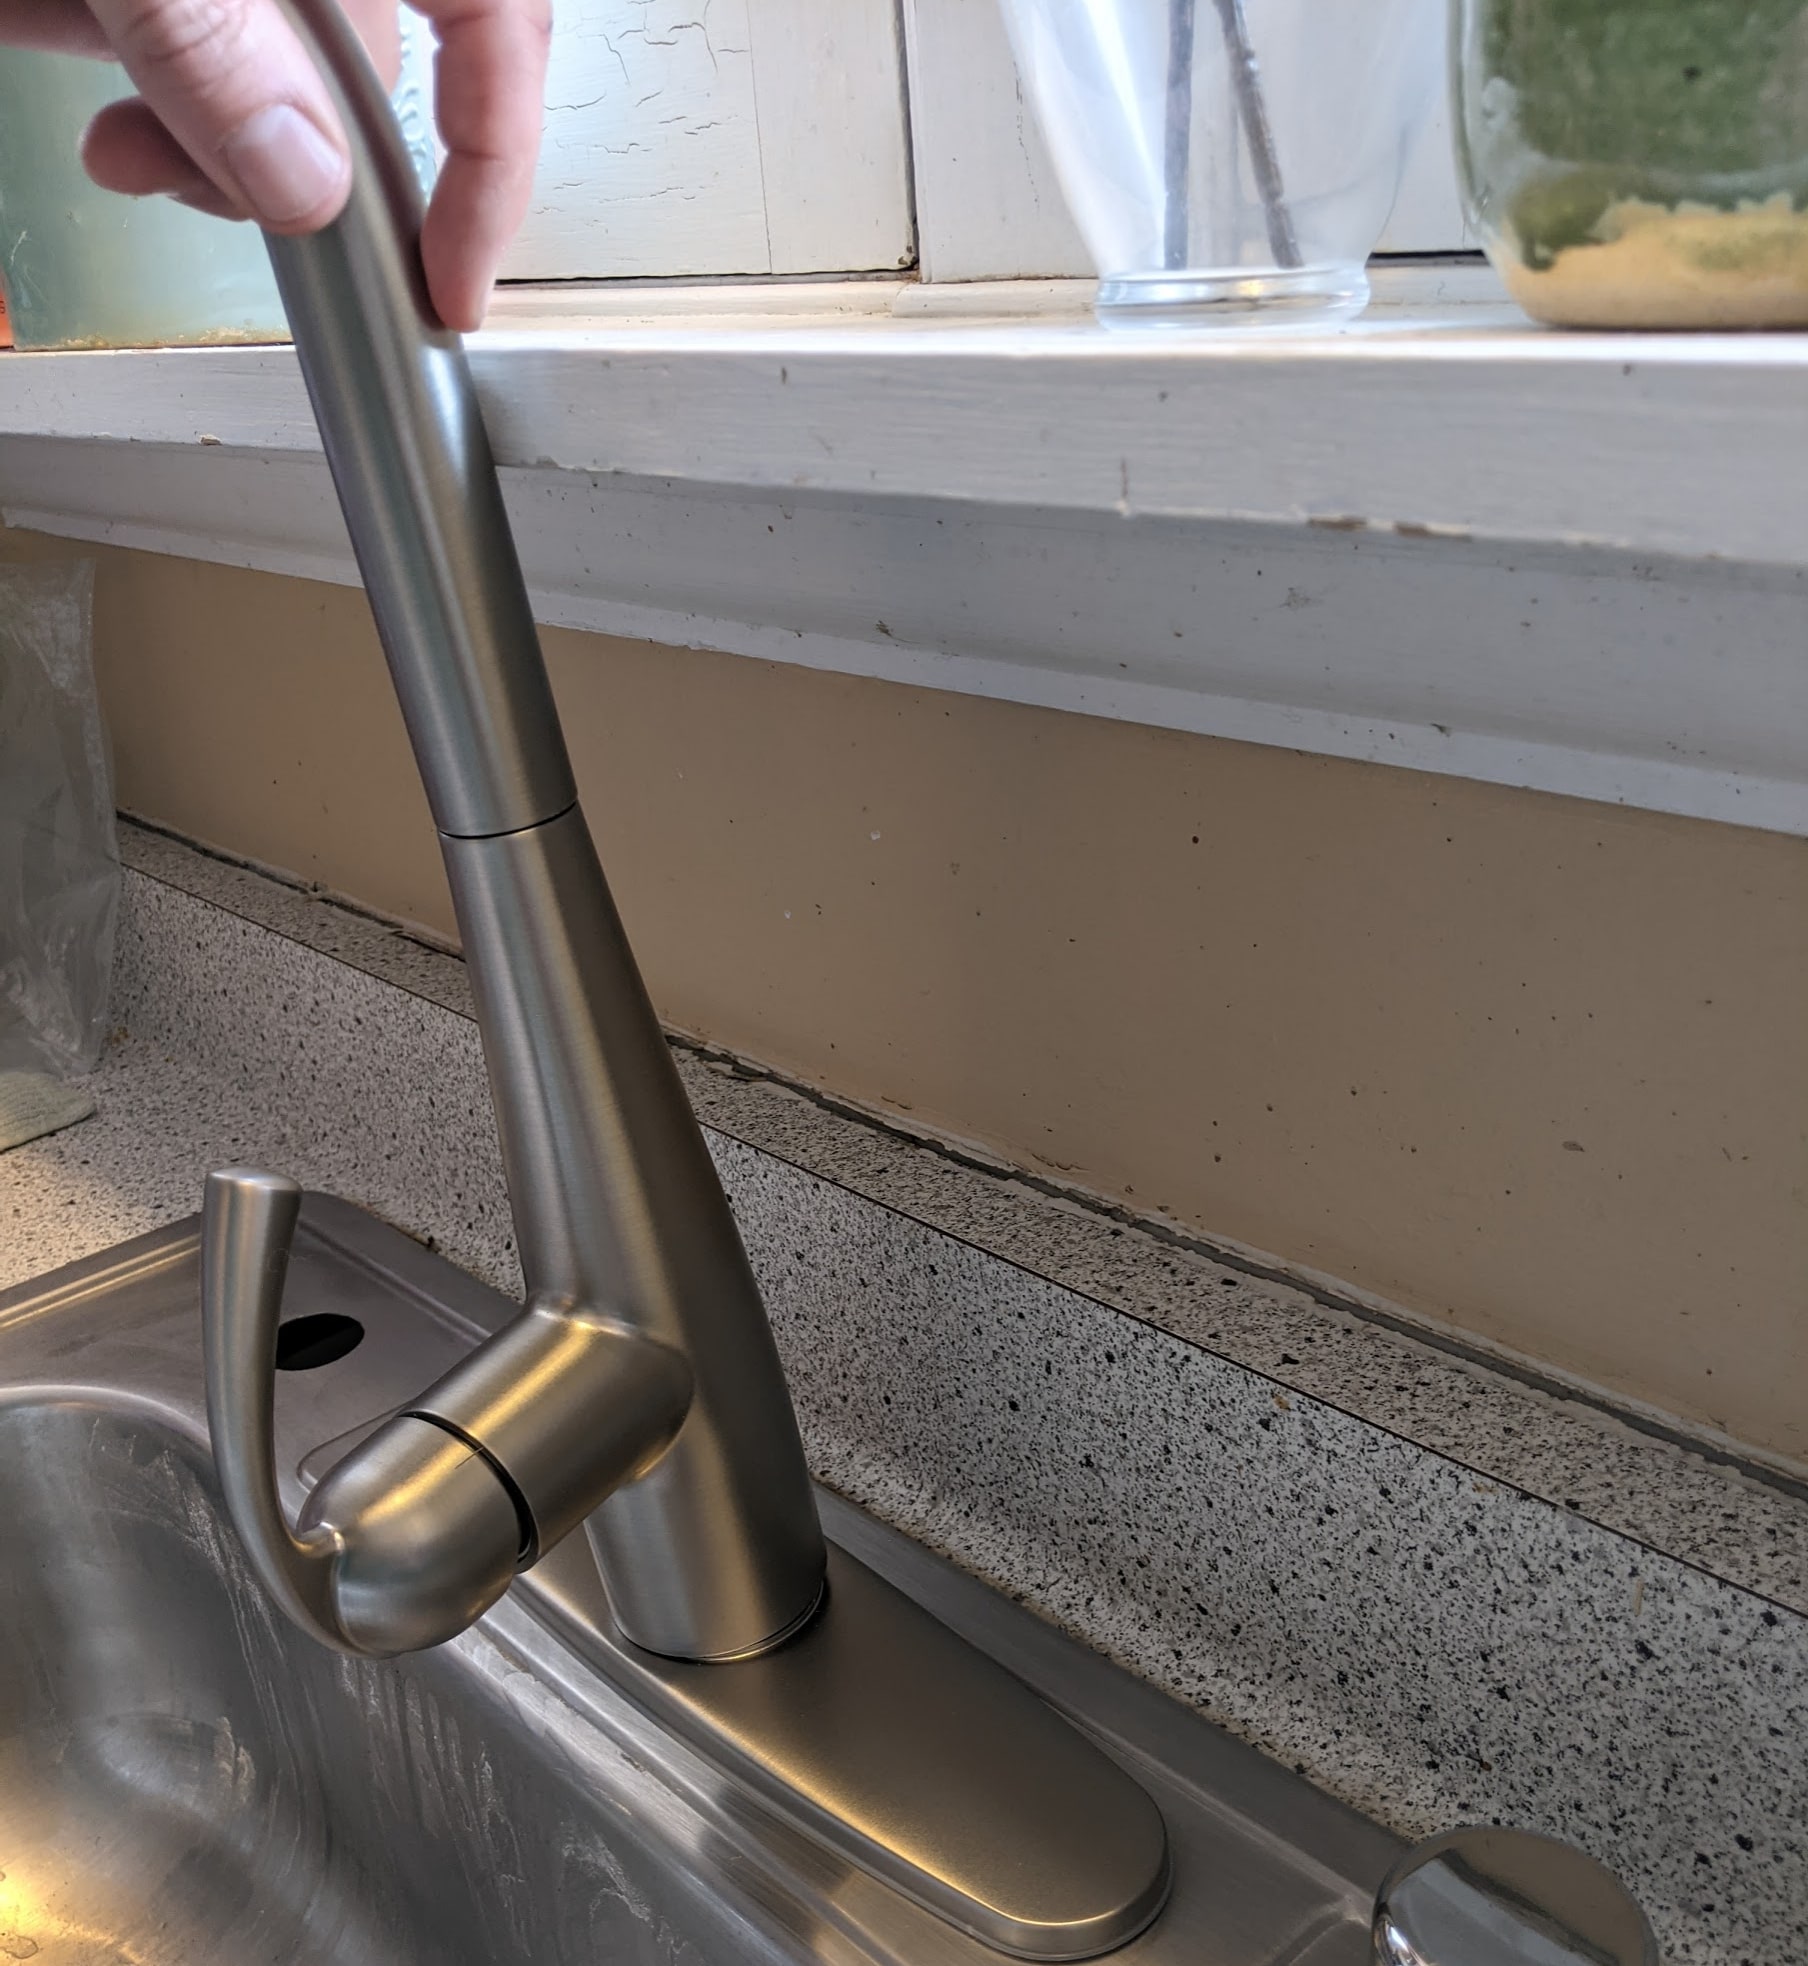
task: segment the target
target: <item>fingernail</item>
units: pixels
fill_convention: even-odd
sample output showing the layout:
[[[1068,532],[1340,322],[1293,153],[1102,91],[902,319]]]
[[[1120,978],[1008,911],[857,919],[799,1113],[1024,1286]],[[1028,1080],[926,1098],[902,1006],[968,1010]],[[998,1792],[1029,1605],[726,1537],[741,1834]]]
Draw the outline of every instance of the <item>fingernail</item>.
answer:
[[[210,217],[231,221],[246,222],[245,216],[228,197],[216,190],[205,192],[167,194],[172,202]]]
[[[269,225],[291,224],[322,208],[340,188],[348,172],[348,162],[308,117],[290,104],[278,103],[255,112],[221,145],[221,157],[255,215]]]

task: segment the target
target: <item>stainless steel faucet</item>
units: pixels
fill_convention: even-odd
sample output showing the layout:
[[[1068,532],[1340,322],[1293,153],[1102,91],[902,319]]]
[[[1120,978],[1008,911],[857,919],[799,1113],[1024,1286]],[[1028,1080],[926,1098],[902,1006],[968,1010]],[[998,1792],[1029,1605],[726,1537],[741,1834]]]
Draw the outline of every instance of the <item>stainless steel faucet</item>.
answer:
[[[226,1505],[259,1579],[285,1612],[328,1645],[378,1657],[450,1639],[482,1615],[515,1576],[584,1524],[616,1631],[598,1662],[722,1766],[755,1784],[810,1833],[975,1935],[1028,1958],[1085,1958],[1127,1940],[1159,1911],[1169,1879],[1162,1818],[1137,1783],[1006,1674],[824,1542],[782,1370],[740,1238],[622,930],[581,813],[484,427],[459,340],[434,321],[419,260],[420,193],[378,82],[333,0],[286,0],[327,78],[353,145],[354,191],[343,217],[317,236],[268,240],[302,368],[441,840],[478,1013],[528,1297],[517,1318],[330,1468],[292,1529],[279,1501],[273,1442],[273,1369],[284,1270],[300,1195],[283,1177],[238,1168],[210,1175],[204,1204],[202,1290],[210,1428]]]
[[[269,238],[269,248],[333,474],[437,825],[472,979],[528,1296],[522,1318],[397,1418],[317,1492],[301,1536],[280,1534],[268,1507],[246,1513],[259,1570],[327,1641],[359,1651],[389,1652],[451,1636],[499,1595],[516,1567],[590,1517],[589,1531],[620,1627],[639,1645],[675,1657],[722,1660],[761,1651],[809,1618],[822,1592],[825,1556],[795,1422],[755,1281],[622,930],[583,819],[486,436],[459,339],[436,324],[423,288],[418,184],[361,49],[336,7],[312,0],[292,12],[336,90],[354,150],[354,196],[340,221],[313,238]],[[259,1306],[258,1318],[211,1320],[215,1439],[233,1497],[248,1501],[260,1476],[276,1293],[246,1294],[253,1276],[268,1280],[293,1209],[278,1189],[221,1175],[212,1184],[211,1305]],[[401,1543],[449,1553],[422,1575],[397,1569],[388,1553]]]

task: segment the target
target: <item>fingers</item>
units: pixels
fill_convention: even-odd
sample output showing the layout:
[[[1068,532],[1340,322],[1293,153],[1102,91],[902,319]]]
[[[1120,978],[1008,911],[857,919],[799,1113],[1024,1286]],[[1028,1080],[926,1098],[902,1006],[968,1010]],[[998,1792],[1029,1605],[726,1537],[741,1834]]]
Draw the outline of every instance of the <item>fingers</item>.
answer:
[[[539,148],[551,20],[548,0],[414,0],[432,21],[440,45],[436,65],[436,115],[446,153],[424,227],[422,249],[429,290],[447,326],[464,332],[479,327],[501,256],[527,210]]]
[[[92,179],[103,188],[137,198],[162,193],[235,217],[246,216],[187,155],[144,100],[132,96],[101,109],[91,121],[82,138],[82,160]]]
[[[185,205],[215,217],[242,221],[247,215],[235,200],[216,186],[189,158],[141,98],[126,98],[99,111],[82,136],[82,162],[97,185],[133,196],[166,195]]]
[[[358,33],[386,90],[393,91],[399,75],[401,59],[401,35],[397,0],[340,0],[342,10]]]
[[[272,0],[89,0],[94,15],[143,97],[179,151],[231,206],[278,232],[314,230],[337,216],[350,189],[350,166],[338,120],[321,79]],[[115,190],[196,192],[193,178],[168,183],[177,172],[171,150],[153,141],[143,120],[108,113],[99,120],[87,153],[97,181]]]
[[[0,44],[103,58],[111,51],[98,21],[82,0],[0,0]]]
[[[350,164],[342,131],[324,84],[272,0],[0,0],[0,41],[93,54],[116,52],[143,98],[113,105],[96,118],[84,140],[84,158],[98,184],[133,196],[163,192],[205,211],[253,218],[275,232],[314,230],[337,216],[350,190]],[[436,30],[436,113],[446,157],[425,223],[422,247],[430,293],[445,323],[463,331],[479,326],[499,261],[528,207],[539,145],[550,30],[549,0],[414,0]],[[392,83],[400,62],[395,0],[345,0],[385,82]]]

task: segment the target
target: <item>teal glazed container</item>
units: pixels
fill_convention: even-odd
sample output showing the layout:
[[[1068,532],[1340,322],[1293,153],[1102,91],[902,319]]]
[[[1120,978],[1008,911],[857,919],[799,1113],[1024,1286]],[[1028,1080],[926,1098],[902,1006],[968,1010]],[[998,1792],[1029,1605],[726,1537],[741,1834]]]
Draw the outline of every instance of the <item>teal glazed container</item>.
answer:
[[[80,136],[97,110],[133,91],[119,66],[72,56],[0,47],[0,276],[17,346],[28,349],[181,346],[287,341],[286,321],[259,228],[196,213],[164,197],[133,199],[100,190],[88,178],[79,159]],[[431,122],[431,42],[413,15],[404,20],[402,77],[392,100],[423,185],[431,185],[437,165]]]
[[[102,191],[88,179],[77,154],[81,133],[97,110],[133,90],[120,67],[75,56],[0,48],[0,271],[17,346],[35,349],[186,345],[287,340],[287,326],[258,228],[214,219],[160,197],[133,199]]]
[[[1515,299],[1534,317],[1559,325],[1611,329],[1808,328],[1808,0],[1455,0],[1453,47],[1458,163],[1472,223]]]

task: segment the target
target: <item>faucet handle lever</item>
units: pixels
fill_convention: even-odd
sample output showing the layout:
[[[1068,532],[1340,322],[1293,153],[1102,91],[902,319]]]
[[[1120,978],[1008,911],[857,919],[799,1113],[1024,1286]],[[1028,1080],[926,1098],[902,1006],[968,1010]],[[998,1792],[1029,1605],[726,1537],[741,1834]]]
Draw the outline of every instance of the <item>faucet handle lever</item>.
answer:
[[[226,1507],[260,1583],[287,1615],[321,1641],[344,1648],[331,1605],[332,1548],[323,1538],[297,1538],[284,1518],[277,1488],[274,1452],[274,1370],[283,1288],[301,1197],[299,1185],[285,1176],[242,1168],[213,1171],[205,1183],[201,1243],[201,1297],[209,1429]]]
[[[684,1422],[691,1394],[690,1372],[679,1354],[604,1317],[532,1305],[353,1447],[318,1481],[292,1530],[282,1510],[275,1460],[274,1377],[284,1278],[301,1202],[298,1185],[279,1175],[234,1167],[208,1175],[203,1206],[201,1288],[209,1427],[226,1508],[255,1574],[275,1603],[308,1634],[341,1651],[384,1657],[440,1643],[467,1628],[500,1597],[519,1568],[537,1559],[619,1486],[644,1474],[663,1454]]]
[[[341,1652],[384,1657],[442,1642],[468,1627],[507,1590],[529,1539],[514,1494],[479,1448],[433,1416],[405,1413],[391,1417],[331,1470],[310,1495],[295,1530],[282,1511],[275,1463],[274,1372],[284,1278],[302,1196],[296,1183],[279,1175],[234,1167],[208,1175],[203,1205],[201,1287],[208,1421],[227,1512],[256,1576],[276,1605],[308,1634]]]

